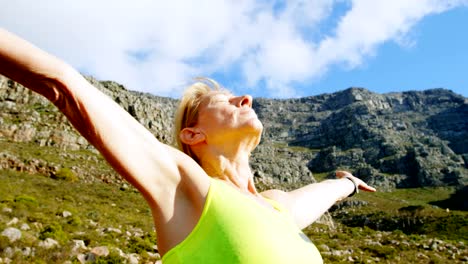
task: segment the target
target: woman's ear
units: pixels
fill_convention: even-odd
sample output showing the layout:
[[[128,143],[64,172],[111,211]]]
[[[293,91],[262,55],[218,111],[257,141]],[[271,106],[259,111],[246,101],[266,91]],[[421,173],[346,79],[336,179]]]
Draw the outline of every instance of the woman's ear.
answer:
[[[188,145],[195,145],[204,141],[205,139],[205,135],[197,128],[190,127],[182,129],[179,135],[181,142]]]

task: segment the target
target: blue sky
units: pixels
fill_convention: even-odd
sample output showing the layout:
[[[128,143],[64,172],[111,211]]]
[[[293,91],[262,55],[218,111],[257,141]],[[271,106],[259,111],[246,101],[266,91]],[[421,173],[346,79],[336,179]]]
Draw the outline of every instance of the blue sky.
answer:
[[[422,90],[432,88],[445,88],[468,97],[468,34],[463,33],[468,22],[468,8],[460,8],[437,15],[429,16],[416,25],[410,34],[415,44],[410,47],[402,47],[393,42],[386,43],[378,47],[375,57],[371,57],[362,65],[353,69],[347,69],[343,67],[335,67],[321,79],[315,82],[298,86],[305,90],[306,88],[313,93],[326,93],[336,89],[340,90],[349,87],[363,87],[379,93],[413,90]]]
[[[128,89],[149,92],[156,95],[178,97],[195,76],[211,77],[238,94],[251,94],[255,97],[286,98],[330,93],[350,87],[363,87],[375,92],[382,93],[443,87],[468,97],[468,81],[465,73],[468,68],[468,35],[464,25],[468,25],[468,0],[392,0],[316,0],[276,1],[254,0],[221,1],[217,0],[183,1],[158,1],[92,0],[72,1],[45,0],[41,1],[18,0],[14,1],[0,0],[2,7],[0,11],[0,26],[17,34],[66,61],[82,72],[103,80],[112,80],[124,84]]]

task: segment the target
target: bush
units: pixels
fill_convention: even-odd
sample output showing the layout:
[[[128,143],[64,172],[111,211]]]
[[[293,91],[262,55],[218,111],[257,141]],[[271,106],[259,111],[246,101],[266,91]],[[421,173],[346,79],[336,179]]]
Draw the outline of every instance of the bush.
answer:
[[[39,235],[39,239],[44,240],[47,238],[51,238],[56,240],[62,242],[67,240],[67,236],[65,232],[63,231],[61,225],[55,222],[51,224],[46,226],[40,233]]]
[[[94,263],[97,264],[114,264],[123,263],[127,263],[127,261],[116,252],[111,251],[111,252],[108,256],[102,257],[98,257]]]
[[[20,195],[16,197],[15,196],[14,202],[18,204],[23,204],[27,206],[36,206],[38,204],[37,199],[31,196],[25,195]]]
[[[100,218],[100,213],[97,211],[93,210],[88,212],[87,211],[86,217],[87,215],[87,218],[92,220],[94,221],[98,221]]]
[[[81,218],[75,215],[74,215],[66,222],[69,224],[73,226],[80,226],[82,225],[82,221]]]
[[[67,168],[62,168],[59,170],[54,174],[52,176],[53,179],[62,180],[73,182],[74,182],[78,181],[78,177],[76,175],[71,169]]]
[[[31,212],[26,218],[28,222],[32,223],[37,222],[43,223],[47,222],[50,218],[50,217],[46,215],[42,212]]]
[[[132,237],[129,242],[128,244],[128,248],[130,252],[140,254],[144,252],[150,252],[154,251],[153,247],[156,243],[155,237],[150,234],[148,234],[144,236],[140,238],[141,237]]]
[[[368,252],[373,256],[386,259],[392,259],[398,253],[396,249],[395,249],[391,246],[383,246],[371,245],[367,245],[362,248],[363,250]]]

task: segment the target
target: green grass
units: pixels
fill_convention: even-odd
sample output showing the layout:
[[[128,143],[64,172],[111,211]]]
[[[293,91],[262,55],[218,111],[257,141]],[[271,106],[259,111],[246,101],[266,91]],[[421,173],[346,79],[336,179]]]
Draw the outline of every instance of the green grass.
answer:
[[[70,259],[71,246],[68,241],[75,240],[83,240],[90,248],[103,245],[119,248],[128,253],[140,253],[144,251],[155,251],[148,245],[155,245],[156,241],[151,214],[148,206],[140,194],[133,189],[121,190],[118,186],[101,183],[86,183],[57,180],[47,177],[3,170],[0,175],[0,209],[11,208],[11,213],[0,212],[0,219],[3,224],[0,228],[5,228],[4,223],[16,217],[20,223],[27,223],[31,228],[19,242],[14,242],[17,247],[22,248],[37,244],[35,234],[39,234],[38,239],[53,238],[64,246],[55,255],[56,260],[49,256],[48,250],[37,248],[35,261],[41,260],[48,263]],[[129,239],[124,236],[127,231],[133,232],[141,229],[143,237],[133,237]],[[103,228],[116,228],[122,230],[121,234],[113,232],[103,232]],[[0,241],[0,252],[12,244],[3,241]],[[28,259],[15,255],[14,263],[24,261],[28,264]],[[72,213],[71,217],[62,217],[64,210]]]
[[[372,211],[385,209],[385,211],[394,211],[406,206],[426,205],[430,207],[428,203],[447,199],[456,189],[452,187],[425,187],[423,188],[396,189],[390,192],[380,192],[378,191],[374,193],[360,192],[356,199],[364,200],[369,202],[370,206],[365,209]]]
[[[36,103],[32,105],[31,104],[30,109],[33,110],[41,115],[48,114],[52,112],[58,112],[58,110],[53,104],[49,103],[41,104],[43,103]]]
[[[107,184],[95,179],[91,181],[85,181],[81,175],[76,175],[70,168],[77,166],[90,169],[95,175],[112,172],[102,157],[89,150],[69,151],[64,152],[54,147],[41,147],[28,143],[8,142],[0,140],[2,150],[25,161],[37,159],[58,164],[61,168],[53,178],[48,175],[28,174],[6,170],[0,171],[0,230],[5,229],[9,221],[16,217],[20,223],[27,223],[32,229],[24,232],[23,238],[12,243],[0,236],[0,258],[7,247],[36,247],[36,255],[32,257],[24,257],[19,254],[12,256],[13,263],[60,263],[70,260],[74,263],[80,263],[72,254],[70,240],[84,240],[89,249],[96,246],[107,246],[121,249],[126,253],[139,253],[142,257],[141,262],[151,259],[146,252],[154,252],[153,246],[157,240],[150,211],[142,196],[132,188],[121,190],[119,184]],[[434,206],[430,203],[448,199],[455,189],[450,187],[398,189],[391,192],[361,193],[349,199],[366,201],[369,205],[333,212],[335,228],[314,223],[304,231],[314,242],[322,253],[326,263],[444,263],[448,260],[452,263],[461,263],[465,256],[468,261],[468,219],[468,213]],[[60,249],[46,250],[37,247],[38,240],[52,237],[61,243]],[[99,258],[96,263],[117,263],[125,261],[112,249],[108,257]],[[429,250],[431,239],[441,239],[446,247],[446,250]],[[415,228],[398,229],[395,221],[416,221]],[[319,181],[325,179],[329,173],[320,173],[313,176]],[[121,229],[121,234],[113,232],[103,232],[103,228]],[[361,220],[366,218],[372,222],[381,222],[380,228]],[[141,235],[126,237],[126,231],[134,233],[136,229]],[[71,212],[73,216],[64,218],[62,215],[65,210]],[[12,213],[4,212],[3,208],[12,208]],[[455,244],[458,252],[450,248]],[[329,253],[341,251],[339,255]],[[379,242],[374,245],[368,241]],[[330,251],[322,249],[325,245]]]
[[[281,149],[288,149],[292,151],[293,152],[299,152],[312,153],[316,153],[320,152],[320,149],[314,149],[306,147],[300,146],[296,146],[288,145],[287,143],[274,141],[270,143],[273,147]]]
[[[76,165],[80,165],[85,166],[105,163],[104,158],[100,155],[90,150],[66,150],[66,155],[62,155],[65,153],[56,147],[41,147],[34,143],[22,142],[18,142],[7,140],[0,140],[0,149],[4,152],[10,153],[13,155],[20,157],[25,161],[33,159],[39,159],[47,162],[60,164],[63,167],[70,167]]]
[[[327,178],[329,174],[328,172],[323,172],[325,173],[313,173],[313,176],[317,182],[319,182],[327,179]]]
[[[314,224],[304,231],[321,250],[325,263],[465,263],[468,259],[468,212],[453,210],[448,210],[429,204],[433,202],[447,199],[456,190],[451,187],[436,187],[430,188],[398,189],[392,192],[360,193],[348,200],[359,200],[368,202],[368,206],[339,210],[332,213],[335,221],[335,227]],[[327,250],[322,250],[323,246],[329,247],[331,252],[341,251],[341,255],[327,254]],[[435,240],[444,243],[438,248],[432,244]],[[403,227],[401,223],[406,223]]]

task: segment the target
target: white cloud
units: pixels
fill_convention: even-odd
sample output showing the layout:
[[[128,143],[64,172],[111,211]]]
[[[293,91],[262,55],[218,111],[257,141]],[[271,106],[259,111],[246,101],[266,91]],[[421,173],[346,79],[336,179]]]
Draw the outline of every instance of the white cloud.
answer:
[[[336,29],[336,34],[327,38],[321,42],[317,53],[321,63],[325,67],[334,63],[346,62],[351,68],[361,64],[363,59],[374,54],[376,48],[381,44],[387,41],[395,41],[401,44],[406,35],[413,26],[425,16],[436,13],[442,12],[452,7],[451,2],[441,1],[411,1],[403,0],[385,1],[363,0],[355,0],[351,10],[342,18]],[[406,39],[407,43],[415,42]]]
[[[198,1],[152,1],[148,0],[134,1],[62,1],[54,0],[32,1],[23,0],[9,1],[3,0],[0,19],[0,25],[16,33],[70,63],[80,70],[94,75],[98,78],[114,80],[122,83],[131,89],[162,95],[177,96],[188,82],[195,76],[207,76],[217,73],[229,74],[234,67],[241,79],[236,81],[254,89],[260,83],[265,85],[271,96],[280,97],[301,94],[293,89],[293,83],[303,83],[321,77],[331,65],[346,65],[351,68],[359,66],[368,58],[374,55],[380,44],[391,41],[407,46],[417,42],[408,35],[415,24],[428,15],[442,12],[460,5],[466,5],[468,1],[409,1],[405,0],[391,1],[361,0],[349,1],[350,9],[341,17],[330,17],[336,4],[345,0],[329,1],[282,1],[270,2],[249,0],[231,1],[204,0]],[[320,30],[320,23],[327,19],[338,20],[337,26],[322,39],[314,40],[308,35]]]

